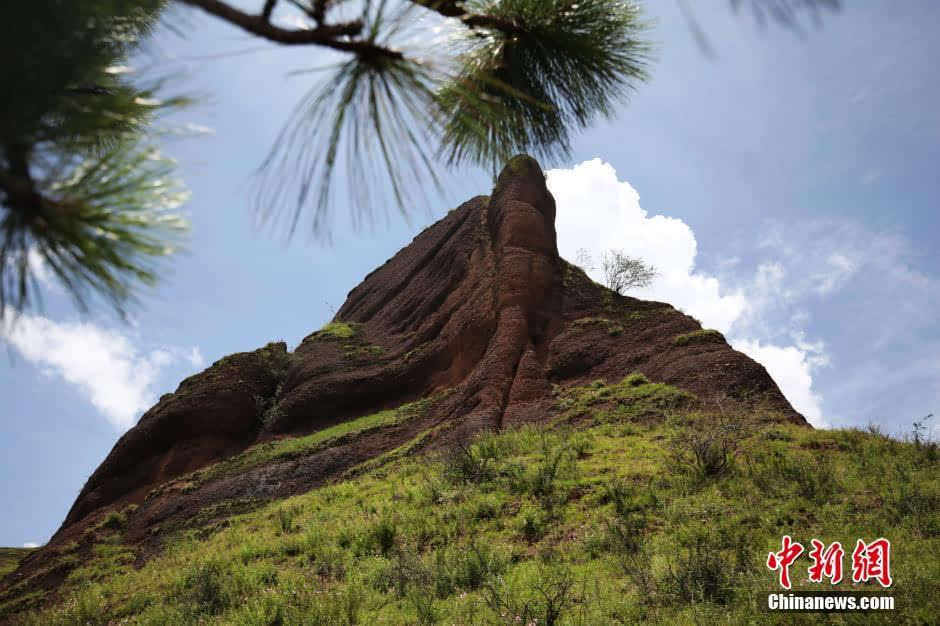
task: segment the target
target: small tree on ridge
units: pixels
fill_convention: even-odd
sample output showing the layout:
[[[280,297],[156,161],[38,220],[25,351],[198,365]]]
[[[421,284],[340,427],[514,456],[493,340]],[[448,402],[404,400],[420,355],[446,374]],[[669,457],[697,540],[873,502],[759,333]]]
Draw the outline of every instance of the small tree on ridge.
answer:
[[[628,290],[636,288],[643,288],[649,286],[658,273],[655,267],[646,263],[642,259],[625,255],[622,251],[612,250],[603,254],[601,258],[601,267],[604,273],[606,285],[612,290],[619,294],[623,294]]]

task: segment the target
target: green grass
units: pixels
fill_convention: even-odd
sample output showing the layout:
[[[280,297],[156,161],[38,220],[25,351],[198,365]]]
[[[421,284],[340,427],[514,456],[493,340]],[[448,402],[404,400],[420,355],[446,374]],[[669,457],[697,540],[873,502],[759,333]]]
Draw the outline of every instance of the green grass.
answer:
[[[92,549],[93,557],[82,562],[68,574],[67,581],[74,586],[80,586],[95,581],[106,580],[130,571],[134,558],[134,552],[129,547],[119,544],[115,538],[108,542],[95,544]]]
[[[381,346],[377,345],[369,345],[345,344],[343,347],[344,358],[361,360],[378,356],[384,353],[385,349]]]
[[[40,569],[33,571],[29,576],[12,581],[9,587],[0,593],[0,622],[3,616],[21,612],[42,602],[47,593],[44,589],[38,589],[35,580],[40,579],[51,571],[62,566],[74,567],[82,562],[74,551],[78,549],[78,543],[73,541],[56,550],[43,565]],[[36,549],[32,548],[0,548],[0,577],[13,571],[24,556]]]
[[[588,416],[596,423],[615,421],[627,421],[645,418],[662,418],[671,412],[696,406],[699,402],[694,396],[669,385],[650,382],[642,373],[632,373],[619,382],[610,384],[602,380],[596,380],[588,385],[565,388],[555,388],[553,392],[556,405],[562,412],[557,421],[563,421]]]
[[[430,344],[430,342],[425,342],[407,352],[402,358],[402,362],[408,362],[420,355]]]
[[[293,362],[294,355],[281,348],[281,342],[270,342],[258,351],[260,357],[265,366],[272,374],[276,380],[282,381]]]
[[[337,322],[331,322],[323,327],[312,336],[313,341],[343,341],[342,347],[344,358],[356,360],[364,360],[384,354],[385,348],[378,345],[366,344],[361,341],[359,325],[355,323]]]
[[[0,577],[16,569],[19,562],[35,548],[0,548]]]
[[[715,343],[724,343],[724,337],[719,331],[712,329],[702,329],[678,335],[674,337],[672,343],[677,346],[681,346],[694,344]]]
[[[197,484],[226,475],[237,474],[267,464],[307,455],[335,444],[341,438],[357,435],[369,430],[405,421],[422,415],[429,404],[441,396],[436,396],[404,405],[395,409],[389,409],[334,425],[306,436],[273,440],[254,446],[243,452],[209,467],[198,470],[184,479]]]
[[[588,284],[595,284],[587,274],[584,269],[563,259],[562,258],[563,274],[563,287],[568,288],[574,284],[574,281],[585,282]]]
[[[351,323],[337,322],[330,322],[318,331],[316,337],[318,340],[341,339],[349,339],[354,337],[358,334],[358,330],[355,324]]]
[[[119,546],[97,549],[83,569],[94,575],[66,583],[62,605],[30,616],[26,623],[259,624],[422,624],[545,624],[556,616],[559,624],[653,623],[657,624],[930,623],[940,611],[935,582],[940,578],[940,461],[936,445],[905,443],[871,431],[819,430],[745,420],[745,428],[727,430],[736,442],[730,463],[711,475],[676,462],[677,446],[707,439],[729,419],[693,412],[688,395],[635,374],[613,385],[602,382],[556,392],[556,401],[571,401],[562,418],[588,412],[577,429],[562,419],[553,428],[528,426],[482,435],[470,443],[439,456],[393,455],[357,477],[233,517],[229,526],[205,535],[180,536],[140,571],[124,567]],[[812,538],[854,547],[857,538],[887,537],[892,543],[891,567],[898,610],[885,614],[788,614],[763,612],[766,594],[776,590],[776,575],[763,564],[786,533],[807,546]],[[806,555],[792,569],[795,589],[828,589],[805,581]],[[392,418],[369,416],[374,425]],[[876,584],[857,587],[880,592]],[[98,562],[108,577],[98,577]]]
[[[100,525],[105,528],[120,530],[126,526],[127,521],[127,517],[125,513],[118,511],[110,511]]]
[[[576,327],[584,327],[594,325],[603,326],[610,336],[615,336],[619,335],[624,331],[623,326],[612,320],[600,317],[585,317],[573,321],[572,325]]]

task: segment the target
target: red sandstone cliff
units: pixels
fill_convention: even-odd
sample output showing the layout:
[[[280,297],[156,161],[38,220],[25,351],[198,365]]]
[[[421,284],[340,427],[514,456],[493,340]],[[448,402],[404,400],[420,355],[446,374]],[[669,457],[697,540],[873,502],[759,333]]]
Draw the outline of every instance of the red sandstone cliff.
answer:
[[[159,548],[161,531],[216,502],[278,498],[307,490],[432,428],[437,434],[549,419],[558,413],[551,394],[553,385],[571,386],[597,379],[619,380],[634,370],[706,398],[723,395],[755,399],[793,422],[807,423],[792,409],[764,368],[714,335],[707,342],[676,345],[676,336],[701,328],[697,322],[666,304],[619,296],[594,283],[558,256],[554,223],[555,204],[538,163],[528,157],[516,157],[504,169],[491,196],[468,201],[431,226],[350,292],[335,319],[354,331],[352,338],[319,331],[309,336],[289,355],[283,343],[224,358],[162,398],[119,442],[87,482],[50,545],[26,558],[20,570],[37,569],[56,546],[80,537],[81,530],[100,521],[107,512],[131,503],[139,506],[125,530],[125,541],[140,545],[139,560]],[[179,477],[271,438],[312,432],[338,422],[429,396],[435,399],[414,419],[363,434],[310,454],[195,483]],[[51,588],[66,574],[52,570],[42,584]]]

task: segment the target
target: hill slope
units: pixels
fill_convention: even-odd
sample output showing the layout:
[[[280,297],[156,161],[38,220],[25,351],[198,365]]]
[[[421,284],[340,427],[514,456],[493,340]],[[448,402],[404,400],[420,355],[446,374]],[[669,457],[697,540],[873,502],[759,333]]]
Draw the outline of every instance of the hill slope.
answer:
[[[0,577],[16,569],[19,562],[34,549],[30,548],[0,548]]]
[[[767,593],[780,592],[776,575],[763,564],[769,551],[777,551],[785,533],[809,547],[810,540],[839,541],[850,552],[857,539],[890,538],[893,587],[886,592],[877,582],[835,588],[894,595],[896,612],[830,615],[832,623],[931,623],[940,610],[936,588],[940,567],[938,448],[898,442],[872,431],[820,431],[749,418],[744,414],[709,415],[696,412],[685,393],[634,374],[616,385],[598,383],[559,392],[559,400],[569,408],[551,425],[510,427],[431,456],[394,455],[368,467],[358,476],[215,523],[209,522],[177,534],[163,553],[138,570],[123,534],[140,510],[88,532],[91,551],[67,577],[60,606],[22,617],[27,624],[140,624],[406,624],[817,623],[822,616],[764,612]],[[692,441],[716,437],[732,444],[729,465],[695,466]],[[795,590],[834,588],[806,581],[806,554],[791,568]],[[60,550],[57,561],[76,559],[80,546]],[[655,415],[662,406],[686,408],[669,418]]]
[[[728,346],[719,332],[703,332],[698,322],[666,304],[620,296],[592,282],[583,272],[558,257],[554,224],[555,206],[536,161],[518,156],[501,172],[491,196],[476,198],[451,211],[353,289],[332,323],[309,336],[290,354],[282,342],[226,357],[167,394],[126,433],[86,483],[59,530],[46,546],[24,558],[17,570],[0,582],[0,601],[27,607],[31,601],[56,599],[58,587],[71,579],[79,563],[95,556],[94,532],[109,525],[120,529],[121,557],[142,566],[187,528],[201,527],[347,476],[362,464],[427,448],[438,449],[479,431],[548,422],[566,413],[565,392],[593,381],[614,384],[632,371],[682,391],[644,409],[652,420],[693,407],[714,411],[731,403],[805,427],[807,422],[789,405],[763,367]]]

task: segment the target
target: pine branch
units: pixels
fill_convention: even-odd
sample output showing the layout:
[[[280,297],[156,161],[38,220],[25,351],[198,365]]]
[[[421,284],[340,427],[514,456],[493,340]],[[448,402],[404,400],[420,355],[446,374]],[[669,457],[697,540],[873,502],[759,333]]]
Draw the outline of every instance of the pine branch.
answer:
[[[325,44],[334,38],[346,35],[351,36],[358,35],[362,29],[362,22],[358,20],[341,24],[321,26],[314,29],[286,29],[273,25],[263,15],[251,15],[227,4],[218,0],[178,0],[184,4],[199,8],[216,17],[220,18],[253,34],[277,43],[289,45]]]
[[[311,16],[315,21],[318,25],[323,23],[325,16],[327,0],[315,0],[312,11],[311,12]]]
[[[49,178],[33,180],[23,176],[9,145],[4,152],[7,170],[0,170],[0,186],[6,211],[0,213],[0,318],[7,304],[16,312],[29,305],[32,296],[38,295],[34,264],[29,260],[34,254],[68,291],[82,311],[88,311],[86,295],[95,294],[110,302],[122,316],[126,305],[135,302],[134,294],[139,284],[150,285],[155,282],[160,261],[178,249],[179,237],[187,228],[187,222],[173,210],[185,200],[186,194],[170,175],[174,165],[155,150],[139,145],[134,138],[128,140],[103,154],[76,163],[68,154],[50,165]],[[33,203],[22,193],[28,190],[36,197]]]
[[[338,37],[359,35],[364,27],[361,20],[329,25],[321,25],[313,29],[286,29],[273,25],[261,15],[251,15],[218,0],[177,0],[184,4],[199,8],[212,15],[239,27],[252,34],[274,42],[286,45],[319,45],[342,51],[351,52],[365,56],[380,56],[400,59],[404,56],[399,52],[378,46],[366,41],[339,41]]]
[[[37,190],[30,172],[28,149],[20,145],[14,145],[5,147],[4,153],[7,163],[8,170],[0,169],[0,189],[5,195],[5,204],[11,209],[23,212],[38,211],[44,204],[44,200]]]
[[[570,130],[587,126],[598,116],[611,116],[617,101],[624,101],[631,90],[646,77],[645,67],[649,46],[637,37],[645,28],[636,5],[605,0],[502,0],[490,4],[474,3],[486,15],[470,14],[460,18],[465,25],[482,27],[486,33],[468,32],[468,51],[459,58],[464,70],[441,92],[441,103],[450,119],[445,128],[443,152],[452,166],[466,160],[498,166],[513,154],[528,153],[550,162],[570,154]]]
[[[266,0],[261,14],[262,18],[266,21],[269,22],[274,9],[277,3],[277,0]]]
[[[312,8],[300,0],[287,0],[290,4],[313,20],[318,25],[323,24],[326,8],[326,0],[318,0]]]
[[[445,17],[463,17],[467,12],[461,6],[459,0],[409,0],[414,4],[424,7],[436,12]]]
[[[114,92],[107,88],[99,85],[79,85],[79,86],[67,88],[66,92],[85,95],[114,95]]]
[[[525,27],[516,20],[480,14],[466,14],[461,17],[461,21],[470,28],[487,28],[499,31],[507,35],[520,35],[526,32]]]
[[[519,23],[513,20],[482,14],[471,13],[462,8],[457,0],[409,0],[414,4],[430,9],[445,17],[457,18],[469,28],[488,28],[512,35],[518,35],[524,33],[524,28]]]
[[[23,211],[43,205],[42,197],[28,181],[13,175],[8,172],[0,170],[0,189],[5,195],[4,204],[12,209]]]
[[[329,0],[306,0],[306,2],[301,0],[286,0],[292,5],[311,19],[318,25],[322,25],[324,21]]]

